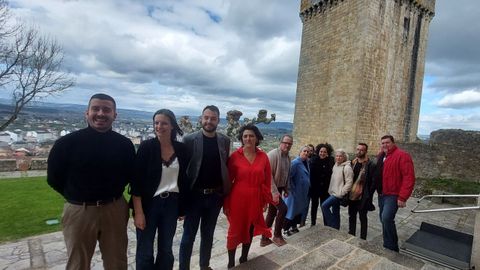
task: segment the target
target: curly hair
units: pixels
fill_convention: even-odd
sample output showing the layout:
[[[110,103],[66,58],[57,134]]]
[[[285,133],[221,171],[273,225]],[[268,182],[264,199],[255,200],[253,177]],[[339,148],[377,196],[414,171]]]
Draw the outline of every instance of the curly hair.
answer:
[[[242,125],[244,126],[240,127],[239,132],[237,139],[242,143],[242,147],[244,144],[242,138],[245,130],[249,130],[253,131],[257,139],[256,146],[258,146],[261,140],[262,141],[264,139],[263,136],[260,131],[255,125],[251,124],[246,124],[248,125]]]
[[[332,145],[327,142],[319,144],[315,147],[315,153],[318,155],[321,148],[326,148],[328,155],[329,156],[331,156],[334,150],[332,146]]]

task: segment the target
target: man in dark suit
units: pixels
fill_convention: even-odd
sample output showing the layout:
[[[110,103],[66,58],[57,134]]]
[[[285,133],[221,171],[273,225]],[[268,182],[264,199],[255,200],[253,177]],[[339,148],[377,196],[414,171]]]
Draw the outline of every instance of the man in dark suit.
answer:
[[[199,264],[201,269],[210,269],[209,264],[211,253],[214,232],[218,216],[223,204],[223,197],[229,193],[231,188],[231,183],[228,176],[227,161],[230,150],[230,139],[226,136],[216,131],[219,121],[219,109],[213,105],[209,105],[203,109],[201,118],[202,130],[188,135],[184,137],[183,141],[186,145],[191,157],[187,170],[187,175],[192,179],[190,204],[187,210],[184,222],[184,230],[180,246],[179,262],[180,269],[190,269],[190,261],[194,242],[199,226],[201,231],[200,256]]]

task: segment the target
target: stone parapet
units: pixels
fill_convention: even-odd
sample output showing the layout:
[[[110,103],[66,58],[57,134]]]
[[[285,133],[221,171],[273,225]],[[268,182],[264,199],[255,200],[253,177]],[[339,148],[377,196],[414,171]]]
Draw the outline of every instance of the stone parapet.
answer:
[[[11,172],[19,170],[18,167],[17,163],[17,159],[0,159],[0,172]],[[47,168],[47,158],[32,158],[30,161],[29,170],[46,170]]]

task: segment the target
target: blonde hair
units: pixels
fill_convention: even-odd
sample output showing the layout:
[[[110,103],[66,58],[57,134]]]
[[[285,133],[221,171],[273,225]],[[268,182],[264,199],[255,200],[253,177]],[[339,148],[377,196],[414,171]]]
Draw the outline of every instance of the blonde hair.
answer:
[[[342,162],[345,162],[349,160],[349,158],[345,150],[341,148],[335,150],[335,156],[338,152],[340,154],[344,157],[344,161]]]

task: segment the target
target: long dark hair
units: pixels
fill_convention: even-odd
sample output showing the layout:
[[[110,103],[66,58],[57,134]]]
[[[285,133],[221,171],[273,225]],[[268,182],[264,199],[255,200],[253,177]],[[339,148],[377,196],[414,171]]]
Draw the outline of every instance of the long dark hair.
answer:
[[[164,115],[168,117],[170,121],[170,123],[173,127],[173,129],[171,133],[171,139],[172,141],[176,141],[177,139],[177,135],[178,133],[181,137],[184,134],[177,122],[175,115],[171,110],[167,109],[160,109],[155,112],[153,116],[153,121],[155,121],[155,116],[160,115]],[[156,124],[154,123],[153,123],[154,125]]]

